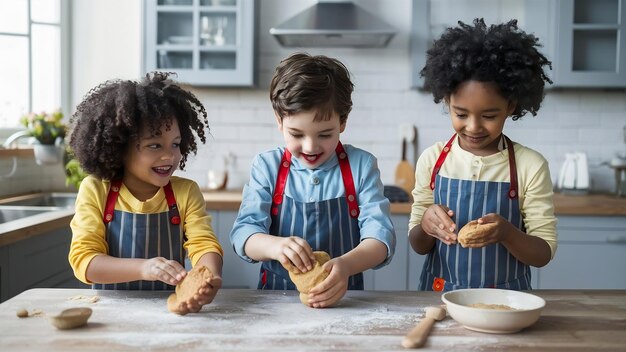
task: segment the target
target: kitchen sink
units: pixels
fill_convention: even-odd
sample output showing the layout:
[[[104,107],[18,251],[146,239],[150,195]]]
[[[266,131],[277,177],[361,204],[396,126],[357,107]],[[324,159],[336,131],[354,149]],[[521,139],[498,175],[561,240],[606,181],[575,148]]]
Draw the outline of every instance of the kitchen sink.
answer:
[[[0,224],[4,224],[13,221],[31,217],[46,213],[62,211],[66,212],[70,209],[74,209],[76,198],[76,193],[48,192],[13,197],[0,200]]]
[[[69,208],[74,208],[76,199],[76,193],[48,192],[50,193],[40,193],[9,198],[8,199],[0,200],[0,208],[3,206],[14,206],[37,207],[46,207]]]
[[[0,224],[6,223],[11,221],[18,220],[23,218],[40,214],[50,211],[46,208],[37,209],[27,208],[8,206],[0,206]]]

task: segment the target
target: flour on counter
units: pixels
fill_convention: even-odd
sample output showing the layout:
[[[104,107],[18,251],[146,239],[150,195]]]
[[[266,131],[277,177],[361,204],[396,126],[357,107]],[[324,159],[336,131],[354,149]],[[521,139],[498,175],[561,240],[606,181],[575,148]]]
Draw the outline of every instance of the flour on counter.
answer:
[[[100,299],[101,298],[97,295],[91,296],[80,295],[76,295],[76,296],[69,297],[68,300],[76,300],[85,301],[91,303],[95,303],[99,301]]]

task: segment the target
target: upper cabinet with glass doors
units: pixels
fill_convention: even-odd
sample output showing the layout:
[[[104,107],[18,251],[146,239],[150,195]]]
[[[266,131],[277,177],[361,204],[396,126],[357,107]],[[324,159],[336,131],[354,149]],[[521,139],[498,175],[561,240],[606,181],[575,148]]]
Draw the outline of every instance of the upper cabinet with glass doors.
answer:
[[[541,50],[552,61],[553,69],[550,75],[554,82],[554,87],[591,88],[626,88],[626,0],[526,0],[526,24],[525,29],[537,35],[545,47]]]
[[[145,0],[144,25],[144,71],[161,71],[176,72],[180,82],[198,86],[253,86],[255,82],[254,38],[255,18],[254,14],[255,0]]]

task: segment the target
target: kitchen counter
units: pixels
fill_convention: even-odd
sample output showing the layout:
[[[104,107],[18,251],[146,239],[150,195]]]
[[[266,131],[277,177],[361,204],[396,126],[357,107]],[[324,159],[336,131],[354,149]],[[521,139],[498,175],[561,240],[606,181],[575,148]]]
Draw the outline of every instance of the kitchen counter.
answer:
[[[63,228],[68,226],[74,214],[74,209],[65,209],[61,210],[51,211],[4,223],[0,225],[0,247],[8,245],[38,235]]]
[[[402,337],[422,318],[426,306],[441,304],[439,292],[395,292],[349,291],[335,308],[311,309],[300,303],[295,291],[221,290],[213,303],[204,307],[199,313],[181,316],[168,312],[166,306],[167,292],[125,291],[100,291],[80,289],[30,289],[0,304],[0,350],[8,351],[25,350],[68,351],[108,350],[175,350],[186,351],[227,350],[308,351],[337,350],[380,351],[404,350],[401,346]],[[435,324],[425,348],[432,351],[467,350],[478,351],[528,351],[565,350],[588,351],[592,350],[611,351],[623,350],[626,343],[626,290],[546,290],[535,290],[535,294],[548,301],[538,321],[532,326],[514,334],[487,334],[467,330],[449,317]],[[73,330],[57,330],[47,320],[46,316],[54,315],[63,309],[86,305],[94,310],[87,326]],[[21,308],[41,311],[41,315],[18,319],[15,312]],[[96,294],[100,299],[93,304],[88,301]]]
[[[608,194],[570,195],[559,193],[555,193],[554,197],[555,211],[557,215],[613,216],[626,216],[626,198]],[[242,200],[241,191],[203,191],[204,197],[207,204],[207,209],[214,210],[238,210]],[[391,203],[391,214],[410,214],[411,208],[411,203]]]

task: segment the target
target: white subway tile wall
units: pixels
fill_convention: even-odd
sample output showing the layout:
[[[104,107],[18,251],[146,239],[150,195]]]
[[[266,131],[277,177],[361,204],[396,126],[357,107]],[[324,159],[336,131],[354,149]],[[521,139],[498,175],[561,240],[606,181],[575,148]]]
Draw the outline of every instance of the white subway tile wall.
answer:
[[[386,49],[330,49],[306,48],[306,53],[332,56],[344,62],[351,72],[355,83],[354,106],[341,141],[366,149],[377,156],[383,182],[390,185],[393,181],[395,168],[401,157],[401,139],[398,126],[411,123],[418,128],[419,153],[435,142],[449,138],[453,131],[444,107],[435,104],[428,93],[410,89],[410,76],[412,72],[409,50],[409,40],[411,0],[400,0],[391,2],[376,0],[358,0],[358,4],[392,24],[398,29],[398,33]],[[259,40],[259,81],[256,89],[197,88],[193,89],[207,109],[211,132],[206,145],[201,146],[196,156],[190,156],[186,170],[176,174],[196,180],[202,188],[207,186],[207,170],[223,168],[223,157],[230,154],[235,155],[238,172],[247,175],[253,157],[257,153],[283,144],[282,137],[277,129],[268,96],[269,80],[280,59],[299,49],[280,47],[268,33],[269,28],[311,5],[316,1],[263,0],[260,7]],[[517,121],[508,121],[504,132],[514,140],[542,153],[549,162],[553,181],[557,177],[566,152],[582,151],[588,154],[593,190],[610,191],[614,188],[613,170],[604,164],[617,154],[626,150],[622,128],[626,125],[626,93],[622,91],[580,90],[548,90],[542,107],[536,117],[529,115]],[[516,17],[523,23],[524,9],[520,2],[513,0],[492,0],[470,1],[431,0],[431,29],[436,37],[445,27],[454,26],[459,19],[468,22],[475,17],[484,17],[488,23],[505,21]],[[50,188],[64,188],[63,170],[59,167],[37,167],[32,158],[21,160],[16,178],[0,180],[0,195],[10,194]],[[3,171],[10,168],[11,159],[0,159],[0,166]],[[415,157],[409,152],[409,159],[414,163]]]

